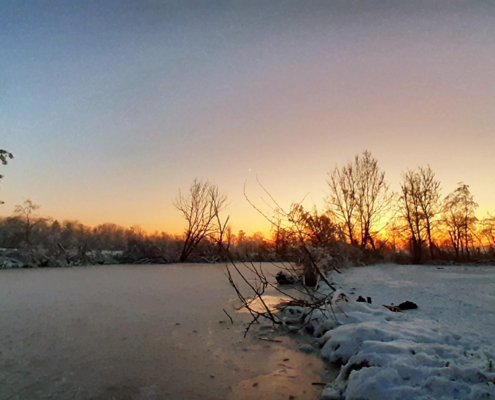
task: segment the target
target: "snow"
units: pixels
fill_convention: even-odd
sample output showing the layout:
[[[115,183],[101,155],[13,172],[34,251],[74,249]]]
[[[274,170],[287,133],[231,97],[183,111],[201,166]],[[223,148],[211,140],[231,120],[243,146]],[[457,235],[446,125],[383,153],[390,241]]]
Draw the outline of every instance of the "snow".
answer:
[[[333,277],[341,289],[332,294],[335,315],[327,313],[312,314],[311,319],[322,346],[321,354],[325,359],[341,368],[337,380],[327,385],[321,398],[327,400],[438,399],[495,399],[495,349],[492,342],[495,335],[495,296],[493,292],[495,281],[495,267],[452,266],[439,269],[434,266],[413,266],[379,265],[352,269]],[[407,300],[418,303],[419,309],[395,313],[385,308],[383,304],[400,303]],[[355,302],[359,295],[372,298],[373,304]],[[322,284],[321,291],[330,296],[330,290]]]

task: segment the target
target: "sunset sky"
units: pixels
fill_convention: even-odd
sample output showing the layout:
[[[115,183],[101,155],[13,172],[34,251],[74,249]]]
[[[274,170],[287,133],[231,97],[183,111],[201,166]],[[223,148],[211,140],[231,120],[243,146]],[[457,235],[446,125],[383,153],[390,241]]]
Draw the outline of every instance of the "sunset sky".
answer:
[[[40,214],[60,219],[77,219],[90,226],[109,221],[126,226],[138,225],[145,229],[180,233],[184,223],[172,204],[180,189],[186,190],[195,177],[211,180],[227,195],[234,231],[267,232],[270,226],[243,198],[244,183],[252,201],[267,210],[256,176],[284,207],[308,194],[305,205],[323,207],[328,172],[367,149],[371,151],[396,191],[405,169],[430,164],[441,181],[444,196],[456,188],[458,181],[467,182],[479,205],[479,217],[495,211],[495,3],[488,1],[164,1],[158,0],[122,1],[68,1],[4,0],[0,2],[0,149],[11,151],[16,158],[0,170],[5,177],[0,184],[0,216],[10,215],[16,205],[28,198],[41,205]]]

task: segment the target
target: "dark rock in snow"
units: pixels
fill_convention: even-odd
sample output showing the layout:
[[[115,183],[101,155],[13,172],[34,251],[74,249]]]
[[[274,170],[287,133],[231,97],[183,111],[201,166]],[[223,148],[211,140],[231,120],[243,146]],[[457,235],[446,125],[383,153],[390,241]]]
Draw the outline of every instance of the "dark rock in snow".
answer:
[[[359,302],[366,302],[366,299],[363,298],[365,297],[359,296],[356,301]]]
[[[391,311],[396,312],[400,312],[406,310],[417,309],[418,307],[419,306],[415,303],[408,301],[406,301],[396,306],[392,303],[391,305],[382,305]]]
[[[416,303],[408,301],[406,301],[398,305],[398,307],[402,310],[418,309],[418,305]]]
[[[371,296],[370,298],[368,295],[367,299],[367,303],[372,304]]]
[[[314,334],[315,330],[315,327],[312,325],[305,325],[305,331],[309,334],[311,335]]]

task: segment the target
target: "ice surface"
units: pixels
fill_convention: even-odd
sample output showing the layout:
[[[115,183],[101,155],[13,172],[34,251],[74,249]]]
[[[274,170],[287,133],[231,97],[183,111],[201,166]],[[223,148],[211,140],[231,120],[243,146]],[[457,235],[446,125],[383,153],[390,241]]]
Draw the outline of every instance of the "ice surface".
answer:
[[[250,315],[235,313],[235,293],[228,283],[223,265],[148,265],[2,270],[0,276],[0,400],[53,399],[97,400],[120,399],[148,400],[159,399],[195,399],[210,400],[233,399],[287,399],[291,395],[301,398],[304,390],[315,398],[322,388],[311,386],[312,382],[322,379],[313,370],[323,368],[323,362],[314,354],[306,354],[298,350],[300,344],[284,336],[283,343],[258,340],[254,326],[247,338],[243,337]],[[272,337],[277,333],[264,329],[263,336]],[[234,319],[233,325],[222,310],[225,309]]]
[[[329,315],[314,315],[317,334],[321,334],[322,356],[330,362],[341,366],[339,377],[325,388],[322,399],[370,400],[395,399],[495,399],[495,349],[492,342],[495,337],[495,267],[446,267],[440,270],[433,266],[410,266],[380,265],[369,267],[351,269],[335,277],[342,289],[332,296],[339,306],[334,308],[338,322]],[[419,309],[396,313],[390,311],[381,304],[400,303],[407,300],[413,301],[419,305]],[[359,303],[355,301],[359,295],[372,298],[373,304]],[[346,302],[341,293],[346,293],[351,300]]]

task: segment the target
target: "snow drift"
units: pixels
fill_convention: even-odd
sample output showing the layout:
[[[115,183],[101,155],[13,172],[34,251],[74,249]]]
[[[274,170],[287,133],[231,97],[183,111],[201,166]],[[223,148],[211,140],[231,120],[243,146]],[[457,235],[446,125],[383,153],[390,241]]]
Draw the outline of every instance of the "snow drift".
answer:
[[[489,341],[473,335],[462,335],[449,328],[451,322],[433,319],[420,309],[394,313],[383,307],[381,302],[371,305],[353,300],[360,294],[367,295],[372,294],[372,284],[379,285],[380,281],[371,279],[372,268],[380,275],[391,266],[360,268],[350,274],[359,275],[361,270],[366,272],[366,278],[361,280],[347,279],[355,288],[345,284],[345,278],[340,290],[331,294],[333,307],[327,312],[315,312],[306,320],[313,325],[320,344],[322,357],[331,363],[340,367],[340,372],[336,380],[323,389],[322,399],[333,400],[454,399],[495,399],[495,351]],[[430,298],[422,296],[422,303],[439,300],[432,290]],[[320,290],[323,295],[330,295],[330,289],[323,284]],[[386,279],[381,281],[382,289],[388,296]],[[475,326],[477,314],[469,316]],[[456,319],[451,314],[446,313],[446,317]],[[467,325],[466,316],[461,325]],[[401,289],[395,280],[395,287]],[[388,285],[394,280],[389,278]]]

